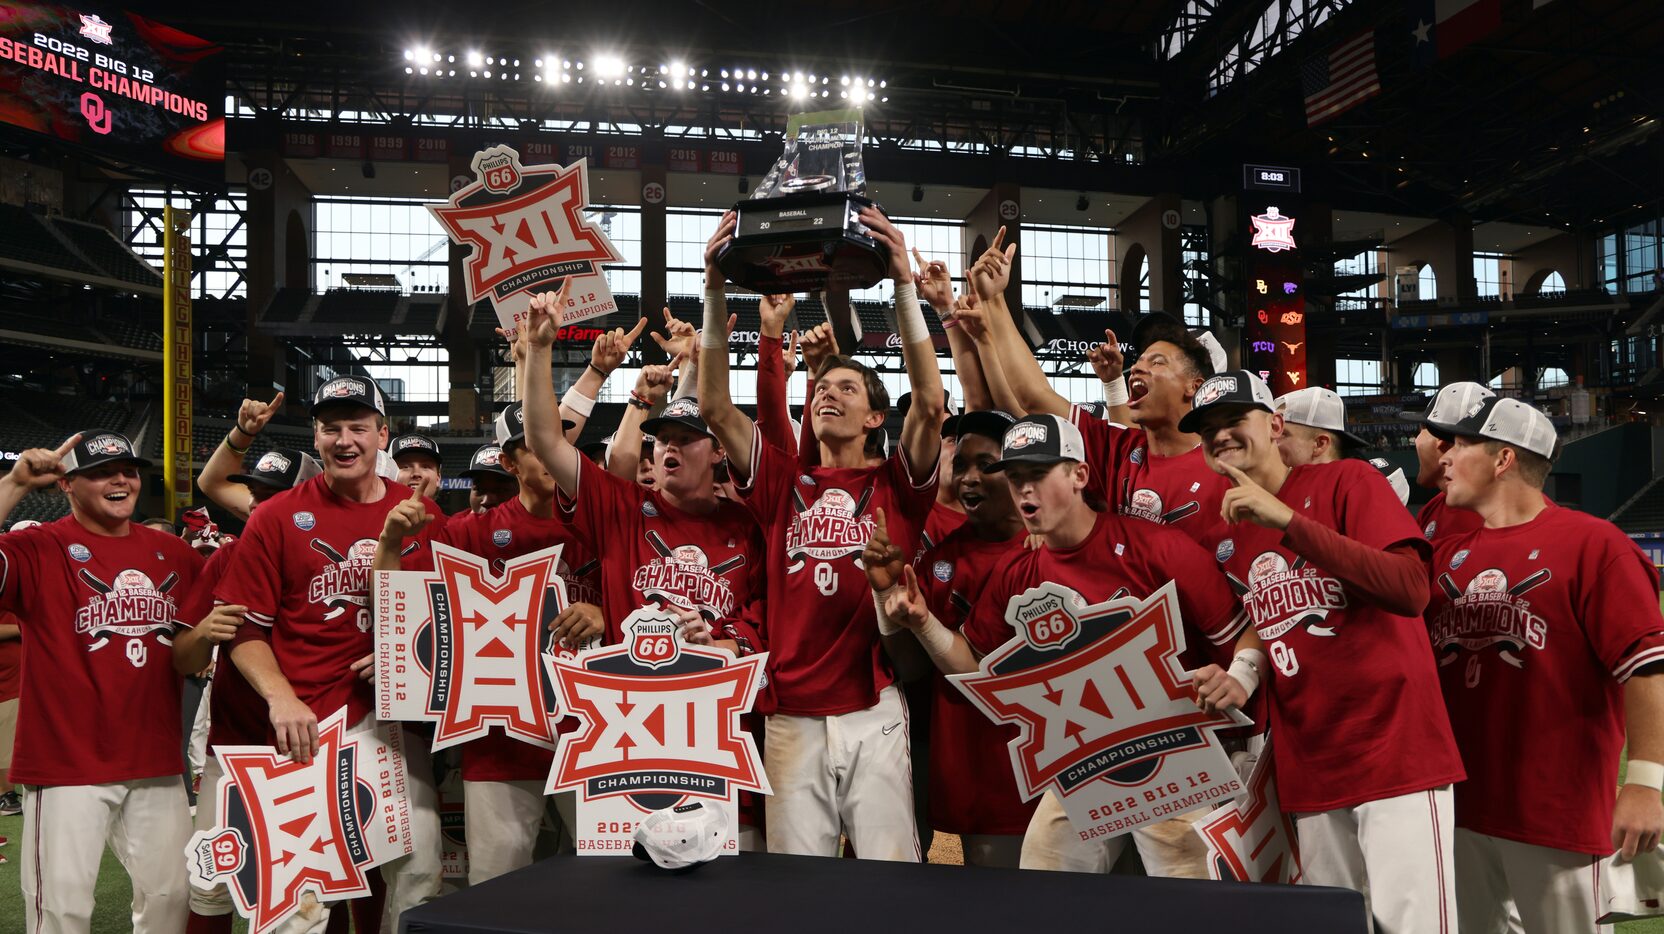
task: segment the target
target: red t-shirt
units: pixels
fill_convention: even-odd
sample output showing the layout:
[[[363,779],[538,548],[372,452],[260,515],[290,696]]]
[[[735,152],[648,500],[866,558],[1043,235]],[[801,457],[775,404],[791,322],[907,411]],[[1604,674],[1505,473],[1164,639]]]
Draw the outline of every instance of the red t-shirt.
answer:
[[[1151,455],[1145,430],[1108,423],[1084,409],[1073,407],[1069,416],[1082,433],[1090,476],[1089,490],[1104,497],[1110,508],[1122,514],[1172,526],[1208,548],[1226,534],[1221,512],[1222,500],[1231,483],[1207,466],[1200,444],[1180,456]]]
[[[576,541],[569,526],[558,518],[540,518],[528,512],[518,495],[482,514],[455,515],[430,541],[446,544],[491,561],[494,571],[501,573],[506,560],[558,545],[564,546],[557,572],[566,585],[569,603],[584,602],[600,605],[599,566],[584,546]],[[547,779],[554,753],[496,731],[461,746],[461,770],[465,781],[522,781]],[[427,571],[433,568],[432,550],[427,547],[402,558],[405,570]],[[576,724],[562,721],[563,732]]]
[[[1484,523],[1482,517],[1474,511],[1448,505],[1445,492],[1439,491],[1418,512],[1416,521],[1427,541],[1436,542],[1448,537],[1465,535],[1482,527]]]
[[[1658,612],[1658,577],[1644,553],[1612,524],[1577,511],[1550,506],[1529,523],[1440,537],[1433,560],[1433,595],[1426,616],[1452,726],[1470,776],[1455,788],[1456,826],[1529,844],[1603,856],[1610,854],[1618,759],[1625,740],[1622,683],[1641,666],[1664,661],[1664,620]]]
[[[1154,527],[1141,520],[1100,512],[1091,532],[1081,544],[1069,549],[1042,548],[1008,554],[990,575],[994,579],[982,593],[962,631],[976,653],[986,656],[1017,634],[1007,619],[1008,602],[1028,589],[1048,580],[1074,589],[1090,606],[1122,595],[1144,599],[1170,581],[1176,582],[1181,615],[1186,629],[1186,651],[1180,658],[1189,670],[1208,662],[1228,664],[1234,642],[1247,620],[1226,579],[1199,545],[1174,529]]]
[[[220,746],[259,745],[264,743],[269,729],[268,706],[231,660],[229,646],[222,646],[216,654],[210,697],[209,729],[207,743],[210,752]],[[203,573],[205,581],[221,580],[231,561],[231,556],[242,539],[236,539],[216,550],[208,560]],[[245,620],[244,626],[255,625]]]
[[[621,639],[620,623],[635,609],[650,605],[697,609],[720,631],[749,625],[738,623],[745,606],[760,590],[762,539],[756,524],[740,505],[719,500],[715,511],[700,517],[672,506],[660,493],[609,474],[585,458],[580,458],[577,497],[559,496],[560,507],[575,539],[601,560],[601,602],[606,620],[605,642],[612,645]]]
[[[871,588],[858,560],[875,528],[875,509],[884,508],[890,538],[907,556],[916,554],[924,522],[933,505],[936,485],[935,469],[924,483],[913,482],[903,445],[881,465],[859,468],[805,467],[754,432],[751,475],[737,490],[766,535],[769,677],[778,713],[805,716],[828,716],[866,709],[877,703],[879,690],[894,682],[879,641]]]
[[[967,520],[966,514],[939,502],[935,501],[926,519],[921,539],[921,549],[928,550],[944,542],[950,533],[964,525]]]
[[[351,663],[373,652],[374,642],[370,592],[374,552],[388,513],[409,496],[409,488],[384,479],[385,495],[373,503],[352,502],[333,493],[321,474],[267,501],[254,511],[228,569],[213,593],[217,602],[247,606],[248,625],[240,627],[232,645],[251,640],[268,641],[279,667],[298,697],[320,720],[346,706],[348,724],[356,723],[373,709],[373,686],[350,669]],[[428,512],[437,518],[406,544],[406,552],[423,549],[428,538],[442,529],[446,519],[432,500],[422,500]]]
[[[0,609],[14,614],[23,627],[22,687],[10,781],[30,785],[91,785],[181,774],[181,680],[173,668],[171,642],[177,631],[196,625],[212,607],[200,577],[204,562],[182,539],[133,523],[123,537],[98,536],[68,516],[54,522],[0,536]]]
[[[21,679],[22,646],[20,637],[0,640],[0,702],[20,697]],[[21,622],[14,614],[0,612],[0,626],[21,626]]]
[[[1460,781],[1464,774],[1440,695],[1432,655],[1421,619],[1396,615],[1354,593],[1341,581],[1291,550],[1282,532],[1245,522],[1230,526],[1230,536],[1220,542],[1215,553],[1239,590],[1271,664],[1262,685],[1268,696],[1279,797],[1285,812],[1310,813],[1352,806]],[[1277,496],[1299,515],[1379,551],[1405,542],[1428,548],[1384,476],[1363,461],[1347,460],[1292,468]]]
[[[929,800],[931,825],[942,832],[965,834],[1024,834],[1037,801],[1023,802],[1018,792],[1006,747],[1019,731],[1015,725],[995,723],[979,710],[938,671],[933,673],[929,763]],[[1006,541],[988,541],[977,538],[968,525],[961,525],[928,551],[915,567],[929,610],[948,628],[958,630],[965,623],[999,561],[1022,547],[1025,534]]]

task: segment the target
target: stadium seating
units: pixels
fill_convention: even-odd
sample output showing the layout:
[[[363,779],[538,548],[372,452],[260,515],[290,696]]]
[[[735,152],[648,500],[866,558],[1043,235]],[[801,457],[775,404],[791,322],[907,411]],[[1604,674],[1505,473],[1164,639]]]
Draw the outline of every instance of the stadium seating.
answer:
[[[275,294],[260,318],[262,323],[288,323],[297,322],[311,296],[307,290],[300,288],[280,288]]]
[[[1613,521],[1626,533],[1655,532],[1664,531],[1664,477],[1651,482],[1635,500],[1613,517]]]
[[[81,275],[100,275],[99,271],[73,254],[40,217],[21,207],[0,203],[0,257]]]
[[[322,296],[312,322],[321,326],[336,325],[363,326],[368,330],[383,331],[392,320],[400,296],[398,292],[383,290],[368,290],[338,289],[325,292]]]
[[[50,220],[50,226],[70,242],[80,254],[89,260],[109,278],[159,290],[164,282],[160,273],[140,259],[123,244],[116,240],[110,231],[97,225],[55,217]]]

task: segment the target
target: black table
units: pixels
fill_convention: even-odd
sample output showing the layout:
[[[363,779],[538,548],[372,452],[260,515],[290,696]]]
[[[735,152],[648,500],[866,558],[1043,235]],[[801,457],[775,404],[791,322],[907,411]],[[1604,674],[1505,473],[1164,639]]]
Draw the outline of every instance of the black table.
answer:
[[[700,932],[771,931],[873,934],[884,931],[1019,934],[1035,930],[1176,933],[1186,932],[1363,934],[1366,930],[1362,895],[1349,890],[1328,887],[1261,885],[741,853],[677,875],[630,857],[559,856],[403,913],[399,934],[462,934],[466,932],[643,932],[647,934],[696,934]]]

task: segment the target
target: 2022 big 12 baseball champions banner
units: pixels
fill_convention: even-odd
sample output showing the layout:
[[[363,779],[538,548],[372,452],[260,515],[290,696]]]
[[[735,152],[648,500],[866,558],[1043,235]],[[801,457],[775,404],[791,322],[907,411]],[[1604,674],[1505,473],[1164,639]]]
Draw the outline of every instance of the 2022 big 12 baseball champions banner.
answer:
[[[103,6],[0,0],[0,121],[118,161],[145,166],[185,178],[218,184],[224,181],[224,51],[219,45],[138,15]]]
[[[1107,838],[1202,807],[1215,807],[1241,793],[1244,788],[1215,732],[1249,722],[1238,711],[1206,712],[1197,707],[1190,679],[1177,660],[1186,645],[1175,587],[1171,581],[1146,600],[1122,597],[1091,605],[1070,587],[1048,582],[1010,598],[1005,615],[1017,635],[981,660],[978,671],[949,678],[988,717],[1020,728],[1008,748],[1019,791],[1027,801],[1049,790],[1056,793],[1072,825],[1084,841]]]

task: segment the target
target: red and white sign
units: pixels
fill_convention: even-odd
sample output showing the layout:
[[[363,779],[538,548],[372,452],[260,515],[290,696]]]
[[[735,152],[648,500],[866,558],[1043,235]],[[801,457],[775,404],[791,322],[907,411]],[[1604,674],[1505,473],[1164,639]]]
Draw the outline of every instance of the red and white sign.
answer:
[[[1274,253],[1298,248],[1292,233],[1295,223],[1294,218],[1281,215],[1277,206],[1269,206],[1264,214],[1254,215],[1250,218],[1253,228],[1251,246]]]
[[[695,173],[701,171],[702,164],[701,153],[698,149],[678,147],[671,147],[666,150],[665,169],[672,172]]]
[[[253,934],[270,932],[302,907],[306,892],[323,902],[359,897],[370,892],[366,871],[412,852],[409,806],[399,727],[389,724],[348,734],[344,707],[319,723],[319,754],[305,766],[264,746],[220,746],[215,751],[225,775],[213,791],[215,826],[193,835],[185,851],[191,883],[202,889],[224,883]]]
[[[1175,587],[1170,581],[1145,601],[1124,597],[1089,606],[1074,589],[1049,582],[1009,598],[1005,617],[1018,635],[982,660],[978,671],[949,678],[990,719],[1019,726],[1008,750],[1023,800],[1054,790],[1081,840],[1103,839],[1234,797],[1243,786],[1216,736],[1216,730],[1248,722],[1238,711],[1207,713],[1196,707],[1190,679],[1177,660],[1185,645]]]
[[[383,572],[376,575],[377,715],[380,720],[423,721],[435,723],[434,751],[483,737],[495,726],[511,738],[547,749],[555,748],[557,710],[541,656],[556,649],[545,624],[568,606],[565,585],[559,574],[561,545],[506,560],[500,574],[492,572],[491,561],[440,543],[434,544],[434,571]]]
[[[449,157],[449,140],[444,138],[417,137],[414,141],[414,160],[425,162],[447,162]]]
[[[698,798],[729,813],[729,839],[723,854],[737,853],[735,804],[739,790],[772,793],[755,743],[740,721],[753,707],[766,663],[766,653],[738,659],[724,649],[682,643],[677,616],[654,606],[633,612],[622,624],[623,643],[578,653],[575,658],[544,657],[561,709],[582,722],[577,731],[561,734],[546,792],[577,791],[577,850],[580,855],[622,855],[631,851],[635,826],[650,812]]]
[[[1208,871],[1214,880],[1292,884],[1300,881],[1301,871],[1293,822],[1279,808],[1269,744],[1256,756],[1250,756],[1245,795],[1211,812],[1195,825],[1195,832],[1203,838],[1208,848]]]
[[[742,164],[741,152],[730,150],[712,150],[707,155],[707,171],[713,174],[738,175],[742,173]]]
[[[528,314],[531,294],[554,291],[564,279],[573,279],[566,307],[560,310],[559,326],[610,314],[618,308],[600,267],[624,261],[605,233],[582,213],[589,202],[588,162],[583,159],[570,166],[523,166],[516,149],[496,145],[475,154],[472,165],[477,179],[453,193],[447,204],[428,207],[455,243],[473,248],[464,270],[470,304],[489,297],[504,329],[512,335]]]

